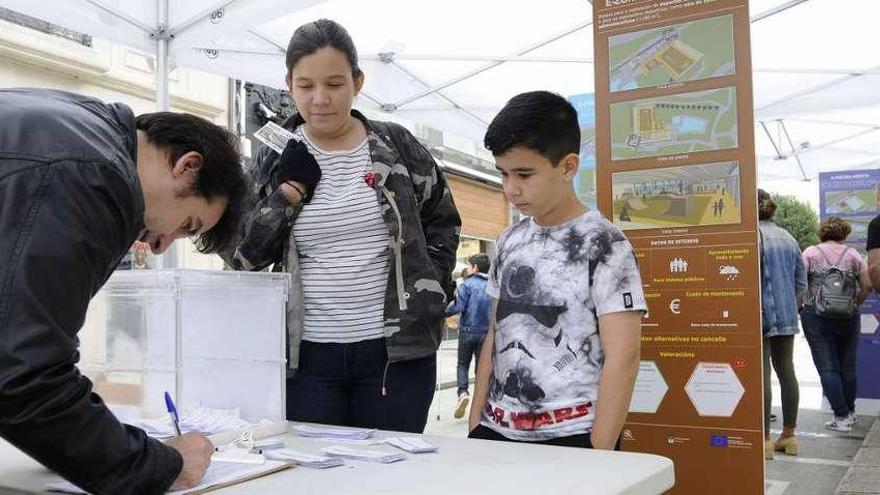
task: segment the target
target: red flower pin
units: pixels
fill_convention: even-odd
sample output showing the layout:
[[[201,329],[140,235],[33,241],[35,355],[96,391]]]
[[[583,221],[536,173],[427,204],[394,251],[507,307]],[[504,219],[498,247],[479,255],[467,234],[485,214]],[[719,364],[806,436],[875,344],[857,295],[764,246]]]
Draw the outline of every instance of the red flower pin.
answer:
[[[375,189],[376,183],[376,174],[372,171],[367,171],[364,176],[365,183],[372,189]]]

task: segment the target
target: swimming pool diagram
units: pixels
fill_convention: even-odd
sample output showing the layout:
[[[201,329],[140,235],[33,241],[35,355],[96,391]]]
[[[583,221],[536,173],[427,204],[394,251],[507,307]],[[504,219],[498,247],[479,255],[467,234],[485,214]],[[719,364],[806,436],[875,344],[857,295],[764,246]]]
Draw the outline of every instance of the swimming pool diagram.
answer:
[[[611,104],[611,122],[612,160],[620,160],[710,150],[736,148],[737,144],[736,92],[734,87],[716,89]]]
[[[829,191],[825,192],[826,214],[837,214],[856,213],[874,211],[877,209],[877,201],[874,189],[860,189],[862,190],[840,191]]]
[[[735,62],[732,14],[609,37],[610,92],[616,92],[731,75],[735,73]]]

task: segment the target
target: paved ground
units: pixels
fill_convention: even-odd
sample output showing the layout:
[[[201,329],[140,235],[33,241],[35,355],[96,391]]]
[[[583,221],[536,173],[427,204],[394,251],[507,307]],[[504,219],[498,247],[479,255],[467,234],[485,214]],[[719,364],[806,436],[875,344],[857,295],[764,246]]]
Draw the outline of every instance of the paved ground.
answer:
[[[800,456],[793,457],[779,453],[774,460],[767,462],[765,494],[770,495],[824,495],[833,494],[850,467],[874,421],[875,417],[861,416],[853,431],[845,434],[826,430],[824,424],[831,414],[822,408],[821,386],[810,355],[809,348],[803,336],[798,335],[795,342],[795,364],[800,386],[800,407],[797,434],[800,446]],[[455,373],[457,358],[457,340],[448,340],[443,343],[438,361],[440,390],[435,396],[426,430],[427,434],[461,437],[467,436],[467,418],[453,419],[453,410],[456,402]],[[780,418],[770,426],[773,437],[779,436],[781,428],[781,415],[778,384],[774,378],[773,385],[774,411]],[[876,454],[875,458],[880,459],[880,440],[873,450],[864,450],[859,454],[860,458]],[[880,471],[880,462],[872,469]]]

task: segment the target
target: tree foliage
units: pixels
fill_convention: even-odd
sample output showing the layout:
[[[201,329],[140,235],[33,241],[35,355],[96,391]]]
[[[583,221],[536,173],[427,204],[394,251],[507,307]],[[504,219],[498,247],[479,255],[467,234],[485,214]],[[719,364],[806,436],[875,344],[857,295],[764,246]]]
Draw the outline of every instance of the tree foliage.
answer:
[[[818,243],[817,229],[819,224],[817,214],[807,202],[800,201],[796,196],[790,195],[770,194],[777,207],[773,221],[792,235],[798,243],[802,251],[807,247]]]

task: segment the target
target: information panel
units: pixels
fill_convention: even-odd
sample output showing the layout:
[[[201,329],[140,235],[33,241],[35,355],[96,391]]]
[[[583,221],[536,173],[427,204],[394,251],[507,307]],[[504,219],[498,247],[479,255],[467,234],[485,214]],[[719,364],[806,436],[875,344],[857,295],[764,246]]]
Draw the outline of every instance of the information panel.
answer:
[[[871,220],[880,213],[880,170],[861,170],[819,173],[820,216],[823,220],[832,216],[841,217],[851,225],[852,232],[845,242],[865,256],[868,226]],[[873,290],[865,302],[860,308],[861,326],[857,354],[857,410],[859,414],[876,415],[880,410],[880,300]]]
[[[569,96],[568,100],[575,108],[577,112],[581,138],[579,154],[579,169],[574,180],[576,194],[581,202],[590,209],[597,209],[596,196],[595,137],[595,100],[592,92]]]
[[[649,306],[642,328],[642,360],[628,419],[622,439],[623,450],[656,453],[675,460],[676,484],[673,493],[763,493],[762,376],[759,267],[748,0],[595,0],[594,9],[597,186],[599,209],[624,231],[636,249]]]

